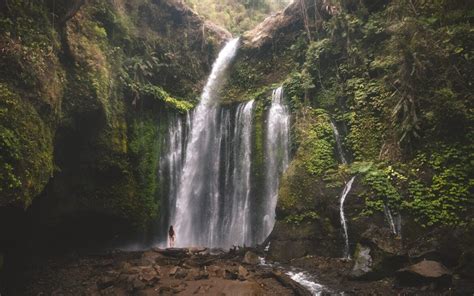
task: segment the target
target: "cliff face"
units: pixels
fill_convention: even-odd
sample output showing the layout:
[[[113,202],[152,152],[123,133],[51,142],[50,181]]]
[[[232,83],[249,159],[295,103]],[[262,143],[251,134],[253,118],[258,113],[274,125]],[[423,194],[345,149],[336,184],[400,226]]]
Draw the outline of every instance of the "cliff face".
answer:
[[[0,204],[1,220],[0,241],[9,241],[5,226],[20,219],[15,208],[27,209],[45,225],[60,225],[66,221],[92,220],[86,225],[100,223],[100,217],[109,217],[111,221],[121,221],[121,225],[110,225],[112,233],[121,226],[145,229],[157,214],[160,200],[156,169],[168,116],[184,112],[194,105],[217,52],[224,41],[231,36],[228,32],[202,19],[179,1],[112,1],[3,1],[0,16],[1,31],[0,80]]]
[[[445,264],[456,265],[469,245],[461,234],[472,227],[472,177],[473,168],[470,160],[472,153],[472,102],[469,98],[473,87],[469,82],[472,71],[472,56],[467,52],[473,43],[465,37],[471,32],[467,24],[472,18],[464,12],[472,8],[472,3],[464,1],[417,4],[410,8],[409,3],[384,1],[341,1],[339,5],[329,1],[296,1],[284,11],[269,18],[253,30],[243,35],[243,46],[236,60],[224,98],[224,103],[256,98],[264,118],[271,89],[283,84],[287,100],[293,112],[292,144],[294,157],[281,181],[277,211],[278,220],[271,238],[270,253],[276,260],[286,260],[311,255],[339,257],[343,255],[344,244],[339,211],[340,196],[344,186],[353,175],[357,176],[352,189],[346,197],[345,210],[348,227],[351,254],[358,256],[360,248],[369,245],[373,255],[412,251],[422,245],[424,250],[436,248]],[[348,163],[344,165],[338,152],[331,120],[342,137],[342,146]],[[387,253],[375,241],[396,245],[402,241],[403,251],[394,247]],[[391,225],[391,219],[400,219],[401,228]],[[455,250],[446,248],[449,239],[457,246]]]

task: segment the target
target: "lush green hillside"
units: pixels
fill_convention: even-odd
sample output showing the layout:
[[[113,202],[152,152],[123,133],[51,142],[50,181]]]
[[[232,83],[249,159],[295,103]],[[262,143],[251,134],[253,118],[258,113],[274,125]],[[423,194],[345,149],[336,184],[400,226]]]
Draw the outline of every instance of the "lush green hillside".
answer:
[[[210,20],[221,26],[226,28],[235,34],[239,34],[254,27],[266,17],[272,13],[274,13],[282,9],[292,1],[288,0],[226,0],[222,1],[206,0],[184,0],[188,5],[205,18]]]

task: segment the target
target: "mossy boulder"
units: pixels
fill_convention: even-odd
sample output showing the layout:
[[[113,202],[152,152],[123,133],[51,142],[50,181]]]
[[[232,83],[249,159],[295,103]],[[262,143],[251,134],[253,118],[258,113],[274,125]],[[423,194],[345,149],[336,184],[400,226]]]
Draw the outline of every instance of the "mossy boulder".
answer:
[[[42,118],[31,102],[4,84],[0,84],[0,151],[1,174],[0,185],[0,206],[13,205],[27,208],[35,197],[41,192],[53,173],[53,132],[51,128]]]

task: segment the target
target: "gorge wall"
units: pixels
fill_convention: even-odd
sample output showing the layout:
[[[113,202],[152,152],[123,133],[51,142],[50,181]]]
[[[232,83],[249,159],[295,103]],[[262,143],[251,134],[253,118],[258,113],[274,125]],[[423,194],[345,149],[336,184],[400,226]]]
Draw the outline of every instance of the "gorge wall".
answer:
[[[240,50],[223,97],[224,104],[242,100],[253,99],[264,106],[272,89],[282,84],[292,112],[292,160],[281,181],[277,210],[277,222],[270,239],[269,254],[276,260],[285,261],[311,255],[343,257],[345,245],[340,216],[340,198],[345,184],[356,176],[352,189],[345,198],[345,213],[348,229],[350,255],[358,258],[362,249],[369,246],[373,262],[372,273],[363,273],[360,277],[386,274],[387,264],[395,269],[409,261],[436,258],[451,268],[464,268],[471,241],[465,233],[472,231],[472,114],[471,85],[472,55],[468,53],[473,43],[466,38],[472,17],[464,12],[473,10],[472,3],[465,1],[411,4],[405,1],[296,1],[283,11],[267,19],[255,29],[243,35],[243,46]],[[338,151],[338,144],[347,152],[347,160],[343,162]],[[337,143],[334,133],[335,126],[343,141]]]
[[[242,36],[242,44],[231,67],[228,82],[219,95],[219,104],[235,113],[241,103],[253,100],[253,126],[251,132],[251,193],[257,198],[265,195],[265,133],[274,90],[281,86],[291,114],[291,156],[288,166],[279,183],[276,224],[270,236],[269,255],[280,262],[312,255],[339,257],[344,255],[345,242],[340,217],[340,198],[345,184],[356,176],[344,204],[349,240],[349,254],[356,259],[369,247],[373,262],[370,272],[356,275],[363,278],[393,272],[386,267],[388,260],[396,260],[389,269],[427,258],[436,258],[469,280],[473,233],[472,180],[473,173],[472,112],[472,3],[462,0],[431,2],[396,1],[308,1],[297,1]],[[6,266],[13,264],[9,256],[21,243],[36,247],[69,241],[72,245],[97,241],[120,242],[129,237],[142,242],[146,233],[155,235],[171,213],[163,211],[170,191],[158,176],[160,161],[166,154],[167,137],[177,126],[174,122],[196,105],[213,61],[229,34],[201,18],[177,1],[13,1],[0,1],[0,151],[0,271],[5,253]],[[345,162],[340,156],[338,145],[346,152]],[[391,222],[399,218],[401,227],[393,227]],[[341,136],[339,144],[334,133],[335,127]]]
[[[195,105],[212,62],[224,41],[231,37],[228,32],[204,20],[178,1],[140,1],[0,1],[0,20],[0,173],[0,269],[3,275],[9,274],[1,266],[17,266],[16,253],[23,249],[55,251],[64,247],[90,247],[109,242],[120,243],[127,238],[141,242],[154,231],[161,201],[157,173],[162,146],[169,120],[175,115],[184,113]]]

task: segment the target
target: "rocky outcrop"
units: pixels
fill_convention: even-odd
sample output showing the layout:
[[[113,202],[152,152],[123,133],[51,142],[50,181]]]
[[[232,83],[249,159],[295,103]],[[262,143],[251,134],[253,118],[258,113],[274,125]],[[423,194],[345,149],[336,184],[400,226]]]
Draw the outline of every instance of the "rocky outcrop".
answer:
[[[437,287],[446,287],[451,285],[452,276],[452,272],[448,270],[445,266],[438,262],[428,260],[424,260],[418,263],[399,270],[397,271],[396,276],[399,285],[404,286],[417,286],[434,284]]]

